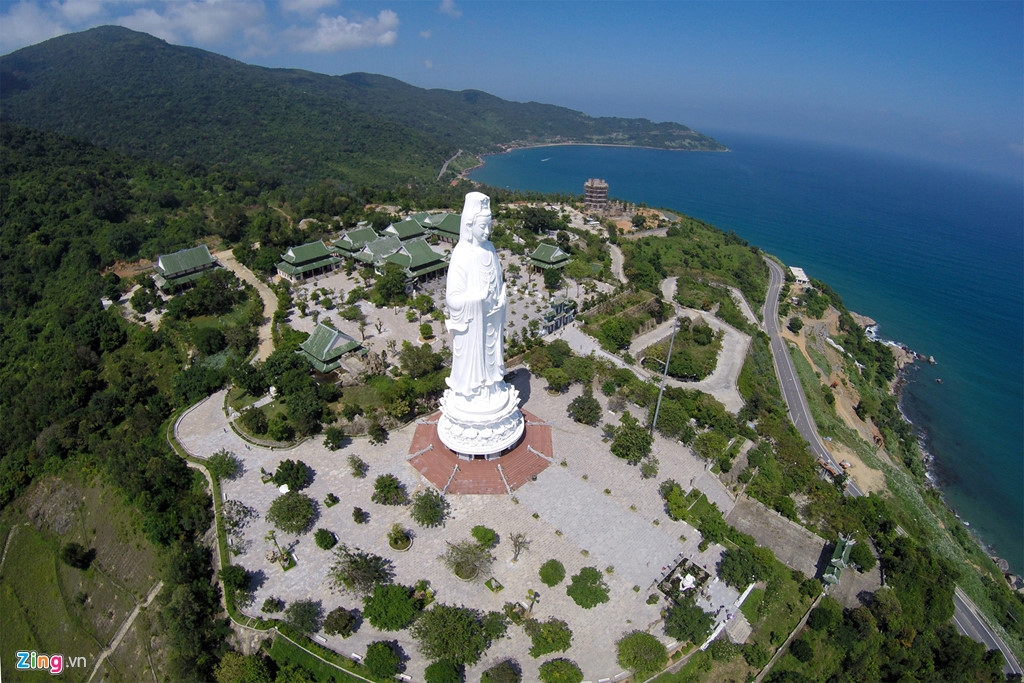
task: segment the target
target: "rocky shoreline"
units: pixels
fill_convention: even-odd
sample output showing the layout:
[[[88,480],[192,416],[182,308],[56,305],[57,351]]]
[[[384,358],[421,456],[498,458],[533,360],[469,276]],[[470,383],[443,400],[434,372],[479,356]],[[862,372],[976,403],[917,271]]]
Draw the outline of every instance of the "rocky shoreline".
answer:
[[[927,449],[928,432],[913,423],[907,416],[900,403],[902,399],[902,388],[910,381],[909,372],[913,364],[918,361],[925,362],[933,365],[937,364],[935,358],[916,351],[901,343],[881,338],[877,335],[878,323],[869,317],[852,312],[851,317],[863,328],[870,339],[888,345],[891,349],[895,357],[897,373],[890,385],[890,391],[897,399],[902,419],[914,428],[918,441],[918,446],[926,474],[926,484],[939,491],[941,496],[941,482],[935,470],[934,464],[935,458]],[[1006,580],[1014,590],[1024,591],[1024,580],[1010,573],[1009,562],[994,552],[994,548],[977,536],[971,527],[969,521],[963,520],[957,511],[942,496],[943,504],[967,529],[969,533],[978,545],[1002,571]]]

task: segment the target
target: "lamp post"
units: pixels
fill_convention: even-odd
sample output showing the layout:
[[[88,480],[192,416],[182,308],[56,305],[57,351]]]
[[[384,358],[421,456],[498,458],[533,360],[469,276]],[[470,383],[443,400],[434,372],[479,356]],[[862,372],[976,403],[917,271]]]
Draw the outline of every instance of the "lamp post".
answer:
[[[656,425],[666,381],[668,369],[675,337],[679,326],[678,311],[673,324],[673,330],[667,356],[663,366],[663,375],[655,411],[654,417],[651,424],[649,433],[653,438],[653,432]]]

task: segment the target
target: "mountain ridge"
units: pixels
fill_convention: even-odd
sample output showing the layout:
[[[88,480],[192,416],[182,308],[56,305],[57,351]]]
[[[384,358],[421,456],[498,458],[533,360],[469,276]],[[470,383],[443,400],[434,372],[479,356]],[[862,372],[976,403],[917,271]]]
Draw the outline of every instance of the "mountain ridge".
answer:
[[[634,145],[698,151],[721,151],[726,149],[714,140],[678,123],[655,123],[648,120],[596,117],[551,104],[511,102],[479,90],[423,89],[384,75],[361,73],[332,76],[296,69],[274,69],[252,65],[201,49],[173,45],[150,35],[115,26],[105,26],[54,38],[0,57],[0,117],[13,122],[86,140],[107,148],[161,161],[186,161],[240,168],[255,168],[287,179],[306,181],[333,178],[351,185],[425,181],[435,176],[444,161],[458,149],[477,154],[501,151],[506,145],[563,142]]]

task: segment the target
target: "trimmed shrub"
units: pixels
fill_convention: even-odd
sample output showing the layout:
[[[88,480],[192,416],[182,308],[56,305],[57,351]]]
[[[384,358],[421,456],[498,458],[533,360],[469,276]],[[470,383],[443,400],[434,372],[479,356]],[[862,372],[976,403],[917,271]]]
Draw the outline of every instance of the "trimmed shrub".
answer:
[[[562,563],[554,558],[544,563],[539,570],[540,579],[547,586],[552,587],[560,583],[565,578],[565,569]]]
[[[320,528],[315,532],[314,537],[315,542],[318,547],[325,550],[331,550],[337,543],[337,539],[334,533],[326,529]]]
[[[574,661],[563,658],[556,658],[543,663],[539,669],[540,680],[544,683],[582,683],[583,679],[583,674],[580,668]]]

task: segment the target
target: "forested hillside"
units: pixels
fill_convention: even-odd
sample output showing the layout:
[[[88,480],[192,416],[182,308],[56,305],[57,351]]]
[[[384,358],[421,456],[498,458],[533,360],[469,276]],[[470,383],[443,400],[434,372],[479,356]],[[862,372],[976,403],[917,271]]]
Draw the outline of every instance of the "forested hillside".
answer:
[[[352,187],[417,182],[435,178],[445,159],[460,149],[473,153],[495,151],[509,142],[570,141],[633,144],[690,150],[724,150],[716,141],[675,123],[656,124],[643,119],[594,118],[569,109],[534,103],[514,103],[477,91],[424,90],[387,77],[362,74],[333,77],[304,71],[256,67],[198,49],[171,45],[144,33],[108,26],[56,38],[0,57],[0,116],[10,121],[79,138],[132,155],[167,161],[180,160],[261,171],[287,183],[303,184],[314,179],[333,178]]]

